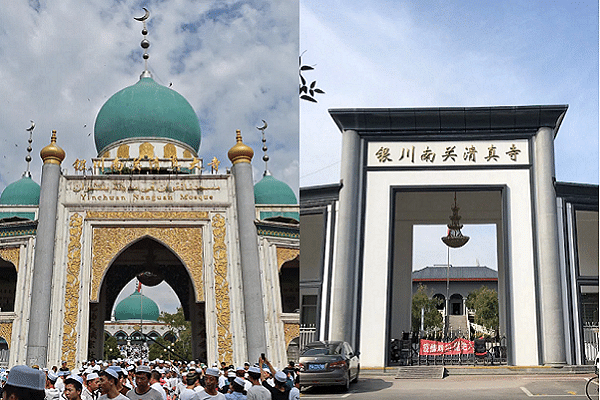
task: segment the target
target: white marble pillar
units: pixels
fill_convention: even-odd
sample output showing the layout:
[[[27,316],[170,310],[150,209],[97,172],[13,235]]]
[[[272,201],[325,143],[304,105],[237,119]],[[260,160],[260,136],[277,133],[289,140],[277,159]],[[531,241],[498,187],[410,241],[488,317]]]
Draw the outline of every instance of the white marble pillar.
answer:
[[[331,289],[330,326],[329,339],[349,341],[356,348],[354,327],[356,322],[355,309],[356,305],[357,275],[357,240],[359,216],[359,199],[361,195],[359,191],[360,181],[360,138],[357,132],[353,130],[345,130],[342,136],[342,152],[341,181],[342,185],[339,196],[339,203],[338,236],[336,246],[336,260],[333,272]]]
[[[554,133],[552,128],[542,127],[538,131],[534,139],[534,154],[535,158],[534,173],[534,182],[537,258],[537,267],[539,303],[541,326],[542,364],[547,365],[559,365],[566,364],[565,339],[563,321],[560,264],[559,258],[558,239],[557,207],[554,183],[555,179],[554,162]]]

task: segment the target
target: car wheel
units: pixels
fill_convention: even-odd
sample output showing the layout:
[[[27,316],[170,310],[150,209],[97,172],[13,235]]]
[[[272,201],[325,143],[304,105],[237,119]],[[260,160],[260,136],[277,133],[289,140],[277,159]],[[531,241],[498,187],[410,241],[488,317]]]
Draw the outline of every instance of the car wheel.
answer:
[[[358,365],[355,378],[351,381],[354,383],[358,381],[359,377],[360,369],[360,365]]]
[[[351,377],[350,376],[350,371],[348,371],[348,374],[346,378],[345,383],[343,387],[343,391],[347,392],[350,388]]]

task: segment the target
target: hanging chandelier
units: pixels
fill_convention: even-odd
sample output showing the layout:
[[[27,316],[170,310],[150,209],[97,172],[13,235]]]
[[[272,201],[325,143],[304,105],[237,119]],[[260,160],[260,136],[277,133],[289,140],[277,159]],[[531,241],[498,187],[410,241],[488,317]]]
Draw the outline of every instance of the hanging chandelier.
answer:
[[[447,225],[448,229],[448,235],[441,238],[441,239],[448,247],[455,248],[459,248],[463,246],[471,239],[467,236],[462,235],[461,230],[463,226],[460,222],[461,217],[457,214],[460,209],[457,205],[456,192],[454,194],[454,204],[452,208],[451,206],[452,214],[450,217],[451,223]]]

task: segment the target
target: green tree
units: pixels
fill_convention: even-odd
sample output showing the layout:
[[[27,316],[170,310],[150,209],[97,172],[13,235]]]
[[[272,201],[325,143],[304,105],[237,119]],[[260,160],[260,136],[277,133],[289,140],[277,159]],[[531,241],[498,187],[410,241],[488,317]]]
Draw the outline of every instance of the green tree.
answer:
[[[421,326],[421,310],[424,309],[424,329],[427,330],[433,328],[442,328],[443,318],[437,308],[439,304],[439,300],[435,298],[430,298],[427,294],[427,289],[425,285],[420,284],[412,298],[412,332],[418,332]]]
[[[466,306],[471,309],[475,310],[475,323],[491,329],[497,329],[499,325],[498,300],[498,295],[496,291],[485,286],[481,286],[480,288],[470,293],[467,298],[466,302]]]
[[[158,320],[167,324],[172,332],[174,333],[177,339],[173,344],[167,341],[163,344],[166,346],[171,345],[175,352],[180,356],[185,358],[185,360],[191,360],[192,355],[191,352],[191,341],[192,337],[191,332],[191,325],[190,321],[186,321],[182,306],[179,307],[176,313],[171,314],[163,311],[159,317]],[[164,357],[164,349],[160,348],[160,355],[154,358],[159,358]],[[179,359],[178,357],[171,353],[172,359]],[[152,346],[150,346],[151,355],[152,355]],[[161,347],[155,344],[154,344],[154,346]]]
[[[104,344],[104,359],[108,360],[111,359],[115,359],[121,356],[116,337],[110,336],[105,339]]]
[[[170,346],[172,343],[159,336],[153,340],[149,340],[148,345],[149,343],[149,354],[148,356],[150,360],[159,359],[164,359],[169,357],[164,350],[164,348]]]

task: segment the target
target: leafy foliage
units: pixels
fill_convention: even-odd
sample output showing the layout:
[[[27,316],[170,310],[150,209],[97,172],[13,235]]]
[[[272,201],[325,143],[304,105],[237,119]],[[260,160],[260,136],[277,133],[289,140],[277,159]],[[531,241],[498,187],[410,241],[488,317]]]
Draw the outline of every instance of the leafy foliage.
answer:
[[[442,329],[443,319],[437,308],[440,300],[436,298],[430,298],[427,294],[427,289],[425,285],[419,284],[418,288],[412,298],[412,332],[418,332],[421,326],[421,309],[424,309],[424,329],[426,330],[434,328]]]
[[[107,338],[106,338],[104,342],[104,359],[108,360],[113,359],[115,359],[121,356],[121,355],[117,341],[116,337],[111,336]]]
[[[299,89],[300,99],[316,103],[315,94],[326,94],[322,89],[316,87],[316,81],[312,81],[309,85],[303,75],[303,71],[309,71],[314,70],[314,67],[307,65],[302,65],[301,55],[299,61],[300,65],[299,72],[300,82]]]
[[[170,359],[178,359],[185,358],[185,360],[191,360],[192,355],[191,352],[191,322],[185,320],[184,312],[182,307],[179,307],[176,313],[171,314],[163,311],[158,319],[161,322],[168,324],[171,331],[173,331],[177,339],[174,344],[162,338],[157,339],[157,341],[165,346],[165,347],[170,345],[174,352],[181,357],[171,354]],[[150,359],[159,358],[164,358],[165,354],[164,349],[155,343],[150,345]],[[157,356],[153,358],[153,354]],[[165,358],[169,358],[168,354]],[[153,353],[153,347],[155,348]]]
[[[475,310],[475,323],[491,329],[497,329],[499,324],[498,301],[498,295],[496,291],[485,286],[481,286],[480,288],[470,293],[466,300],[466,306],[471,309]]]

